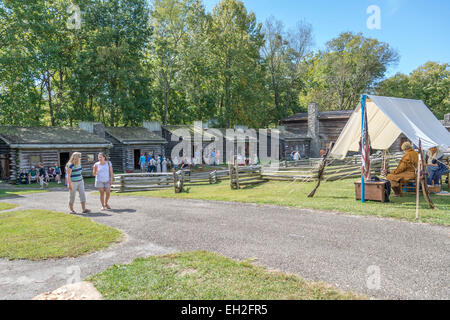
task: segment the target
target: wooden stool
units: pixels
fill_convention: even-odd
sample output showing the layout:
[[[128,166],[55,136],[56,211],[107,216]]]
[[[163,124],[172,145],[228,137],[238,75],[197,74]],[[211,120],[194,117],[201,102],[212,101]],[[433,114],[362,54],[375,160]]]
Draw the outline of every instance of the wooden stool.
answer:
[[[403,187],[407,185],[411,184],[411,187],[408,187],[408,190],[404,193],[407,194],[416,194],[417,188],[416,181],[417,183],[416,179],[410,179],[412,180],[408,180],[405,184],[400,183],[400,195],[404,194],[403,193]]]

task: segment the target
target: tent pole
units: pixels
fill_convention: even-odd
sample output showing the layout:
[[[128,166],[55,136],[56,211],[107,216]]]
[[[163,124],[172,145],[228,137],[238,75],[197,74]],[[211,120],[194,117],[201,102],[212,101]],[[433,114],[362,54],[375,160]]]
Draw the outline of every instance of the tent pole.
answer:
[[[419,220],[419,197],[420,185],[421,167],[420,169],[421,163],[421,155],[419,152],[419,161],[417,170],[417,174],[416,191],[416,220]]]
[[[365,184],[363,172],[363,156],[362,158],[363,150],[363,142],[364,136],[363,138],[364,128],[364,123],[365,117],[364,117],[366,105],[366,95],[362,95],[361,100],[361,113],[362,117],[361,134],[361,183],[361,202],[365,204]]]

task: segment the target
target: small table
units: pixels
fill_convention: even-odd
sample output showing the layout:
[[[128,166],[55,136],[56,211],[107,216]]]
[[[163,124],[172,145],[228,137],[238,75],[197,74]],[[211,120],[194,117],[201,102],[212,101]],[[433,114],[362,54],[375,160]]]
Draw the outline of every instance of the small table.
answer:
[[[369,181],[365,182],[365,200],[369,200],[381,202],[387,202],[385,188],[386,190],[386,182],[384,181]],[[356,183],[355,181],[355,190],[356,200],[360,200],[361,198],[361,181],[357,181]]]

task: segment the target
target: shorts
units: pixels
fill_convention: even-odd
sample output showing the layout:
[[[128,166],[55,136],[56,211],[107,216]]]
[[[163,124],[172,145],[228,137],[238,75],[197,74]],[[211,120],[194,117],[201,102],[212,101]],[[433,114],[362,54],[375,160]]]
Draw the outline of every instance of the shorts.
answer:
[[[98,188],[107,189],[111,187],[110,182],[105,182],[95,181],[95,187]]]

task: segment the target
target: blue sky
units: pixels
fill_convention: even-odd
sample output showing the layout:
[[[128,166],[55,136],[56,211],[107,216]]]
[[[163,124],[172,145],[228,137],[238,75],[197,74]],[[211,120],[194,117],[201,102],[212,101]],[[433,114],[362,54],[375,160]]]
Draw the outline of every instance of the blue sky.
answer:
[[[427,61],[436,61],[442,63],[450,63],[450,0],[445,0],[243,0],[248,10],[253,11],[260,23],[272,15],[283,22],[287,28],[295,26],[297,21],[304,20],[312,24],[316,48],[324,48],[326,42],[345,31],[362,32],[365,36],[376,38],[387,43],[400,53],[400,63],[388,70],[387,77],[399,72],[408,74]],[[381,30],[369,30],[365,24],[370,15],[365,12],[370,5],[377,5],[381,10]],[[209,12],[220,0],[204,0],[206,8]]]

